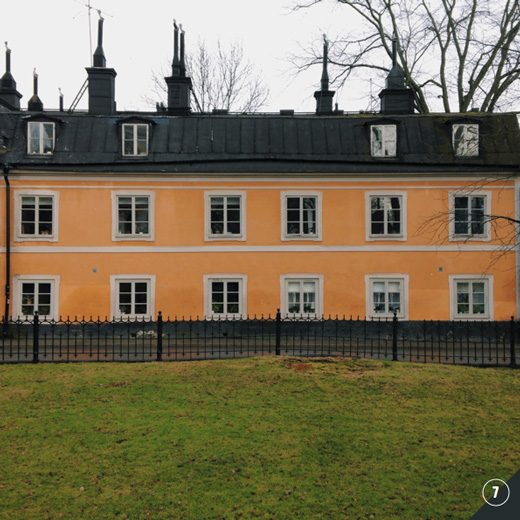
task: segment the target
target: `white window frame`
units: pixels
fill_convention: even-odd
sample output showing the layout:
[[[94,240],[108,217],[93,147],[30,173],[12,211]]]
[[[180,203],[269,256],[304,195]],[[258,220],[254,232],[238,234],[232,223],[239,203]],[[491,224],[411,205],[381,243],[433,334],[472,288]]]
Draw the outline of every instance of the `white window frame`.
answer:
[[[208,191],[204,193],[205,201],[205,241],[246,241],[246,191],[226,190],[218,190],[216,191]],[[238,234],[225,233],[219,234],[213,234],[211,230],[211,199],[214,197],[222,197],[226,199],[228,197],[240,197],[240,233]]]
[[[110,283],[111,299],[110,314],[115,319],[154,319],[155,315],[155,294],[156,276],[148,274],[119,274],[110,276]],[[120,283],[147,283],[147,313],[122,313],[119,307],[119,293],[118,288]],[[132,291],[132,305],[135,305],[134,294]]]
[[[122,123],[122,155],[126,157],[144,157],[148,156],[149,152],[149,123]],[[145,128],[146,132],[146,153],[140,153],[139,143],[143,140],[138,138],[138,130],[141,128]],[[130,140],[125,139],[125,131],[128,127],[132,129],[132,139]],[[131,141],[133,150],[132,149],[132,153],[126,153],[126,146],[125,146],[128,141]]]
[[[390,191],[382,190],[380,191],[371,191],[365,192],[365,201],[366,241],[407,241],[407,191]],[[393,197],[399,197],[401,200],[401,234],[390,234],[386,233],[380,234],[372,234],[372,222],[371,201],[372,197],[386,198]],[[386,221],[386,211],[385,213],[385,223]]]
[[[215,274],[207,274],[203,275],[204,295],[204,314],[206,319],[216,319],[220,318],[225,319],[231,318],[238,319],[247,317],[247,274],[219,273]],[[238,282],[239,284],[240,297],[239,304],[239,313],[214,313],[212,307],[212,282]]]
[[[453,124],[452,131],[452,143],[455,156],[460,157],[478,157],[480,145],[479,126],[477,123],[459,123]],[[475,130],[475,135],[468,135],[468,131],[470,128]],[[459,139],[455,136],[460,128],[462,135]]]
[[[492,195],[491,191],[458,191],[454,192],[449,192],[449,237],[450,241],[465,241],[469,240],[476,241],[491,241],[491,225],[489,221],[489,216],[491,213],[491,200]],[[467,197],[470,199],[474,197],[484,197],[484,234],[455,234],[455,198],[459,197]],[[471,224],[471,217],[469,217],[468,223]]]
[[[450,320],[475,321],[493,321],[494,317],[494,297],[493,295],[494,275],[466,274],[461,274],[459,275],[449,275],[450,310]],[[484,283],[486,312],[482,314],[475,314],[471,312],[467,314],[458,314],[457,287],[458,283]],[[472,301],[470,297],[469,305],[471,310]]]
[[[370,126],[371,153],[372,157],[385,158],[395,158],[397,155],[397,125],[393,124],[375,124]],[[377,129],[380,131],[381,139],[376,139],[375,133]]]
[[[112,191],[112,241],[154,241],[155,201],[155,191],[131,190],[119,190],[117,191]],[[119,197],[130,197],[134,199],[137,197],[148,197],[148,234],[123,234],[119,233]],[[132,213],[132,223],[135,224],[135,215]]]
[[[315,273],[291,273],[280,275],[280,309],[282,317],[297,318],[321,318],[324,313],[324,275]],[[289,294],[288,290],[289,282],[298,282],[302,283],[309,282],[314,282],[316,289],[315,299],[316,311],[313,313],[309,312],[299,313],[293,313],[289,312]]]
[[[40,319],[51,320],[56,320],[59,316],[59,298],[60,276],[54,275],[37,274],[35,275],[17,275],[13,276],[13,288],[12,315],[21,319],[26,318],[33,318],[35,315],[22,315],[22,289],[24,283],[32,283],[36,284],[43,283],[51,283],[51,291],[50,312],[46,315],[39,315]]]
[[[281,199],[281,241],[322,241],[322,192],[300,190],[298,191],[283,191],[280,193]],[[287,200],[292,197],[307,198],[316,198],[316,207],[315,211],[316,221],[316,233],[312,234],[305,234],[302,232],[298,234],[287,234],[287,214],[288,210],[287,205]]]
[[[401,308],[397,315],[400,320],[409,320],[409,275],[393,273],[389,274],[385,273],[377,273],[373,274],[365,274],[366,304],[366,314],[367,318],[375,319],[382,318],[393,318],[393,312],[387,312],[379,313],[374,311],[373,286],[373,282],[399,282],[401,285]]]
[[[14,193],[15,217],[15,231],[13,240],[16,242],[35,241],[52,242],[57,242],[59,229],[58,225],[59,221],[59,202],[60,194],[58,191],[42,190],[16,190]],[[41,234],[37,233],[31,234],[22,234],[22,201],[23,197],[33,197],[37,198],[44,197],[51,197],[53,202],[52,217],[52,234]],[[35,215],[35,228],[39,224],[38,215]]]
[[[46,121],[29,121],[27,124],[27,155],[39,155],[48,156],[53,155],[55,147],[56,131],[56,126],[54,122]],[[51,145],[51,151],[45,151],[45,144],[46,140],[44,130],[44,126],[49,126],[52,128]],[[37,132],[38,136],[34,138],[32,136],[32,128],[38,128]],[[32,145],[35,141],[37,145],[37,151],[32,151]]]

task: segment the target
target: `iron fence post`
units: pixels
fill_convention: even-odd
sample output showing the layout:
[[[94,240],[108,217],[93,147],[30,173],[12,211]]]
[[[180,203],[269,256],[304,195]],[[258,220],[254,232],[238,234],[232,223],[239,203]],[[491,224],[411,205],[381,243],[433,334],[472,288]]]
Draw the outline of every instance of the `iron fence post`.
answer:
[[[163,335],[163,325],[162,314],[160,310],[158,314],[157,325],[157,361],[162,361],[163,341],[162,343]]]
[[[510,341],[510,362],[511,366],[515,366],[516,364],[515,348],[516,332],[516,325],[514,316],[511,316]]]
[[[276,336],[275,349],[275,353],[278,357],[279,356],[281,352],[281,316],[280,309],[277,309],[276,318]]]
[[[38,313],[36,310],[34,314],[33,325],[33,363],[39,363],[39,318]]]
[[[394,361],[398,361],[397,339],[398,333],[398,322],[397,313],[395,310],[394,313],[392,325],[392,360]]]

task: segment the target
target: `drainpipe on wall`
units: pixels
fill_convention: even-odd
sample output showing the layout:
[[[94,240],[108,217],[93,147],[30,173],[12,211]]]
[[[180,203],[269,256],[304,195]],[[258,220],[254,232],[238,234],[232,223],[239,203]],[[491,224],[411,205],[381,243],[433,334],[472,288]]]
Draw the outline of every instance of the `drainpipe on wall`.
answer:
[[[4,328],[4,336],[7,336],[8,332],[9,311],[10,303],[10,263],[11,259],[10,248],[10,197],[9,168],[8,164],[3,164],[3,171],[6,190],[6,214],[5,218],[6,226],[6,251],[5,294]]]

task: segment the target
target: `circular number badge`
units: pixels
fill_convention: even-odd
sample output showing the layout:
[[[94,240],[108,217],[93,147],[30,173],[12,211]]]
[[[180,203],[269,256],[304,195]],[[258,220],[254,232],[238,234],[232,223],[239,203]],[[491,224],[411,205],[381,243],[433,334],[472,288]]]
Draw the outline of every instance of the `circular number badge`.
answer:
[[[490,479],[484,486],[482,490],[482,496],[486,503],[491,506],[495,507],[499,507],[505,504],[509,498],[510,494],[510,489],[506,482],[500,479]]]

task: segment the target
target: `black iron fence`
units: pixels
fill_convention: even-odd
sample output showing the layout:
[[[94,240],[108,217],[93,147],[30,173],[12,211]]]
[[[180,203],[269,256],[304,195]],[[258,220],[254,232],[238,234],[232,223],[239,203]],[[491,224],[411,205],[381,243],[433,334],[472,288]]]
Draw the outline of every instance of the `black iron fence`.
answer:
[[[221,359],[270,355],[337,357],[348,357],[400,361],[493,366],[507,365],[516,366],[515,352],[518,323],[512,316],[511,321],[398,321],[397,317],[387,320],[364,320],[348,318],[296,319],[282,317],[278,311],[275,316],[241,319],[165,319],[160,312],[156,320],[42,319],[37,315],[33,318],[3,320],[0,330],[0,362],[46,362],[103,361],[129,362]]]

